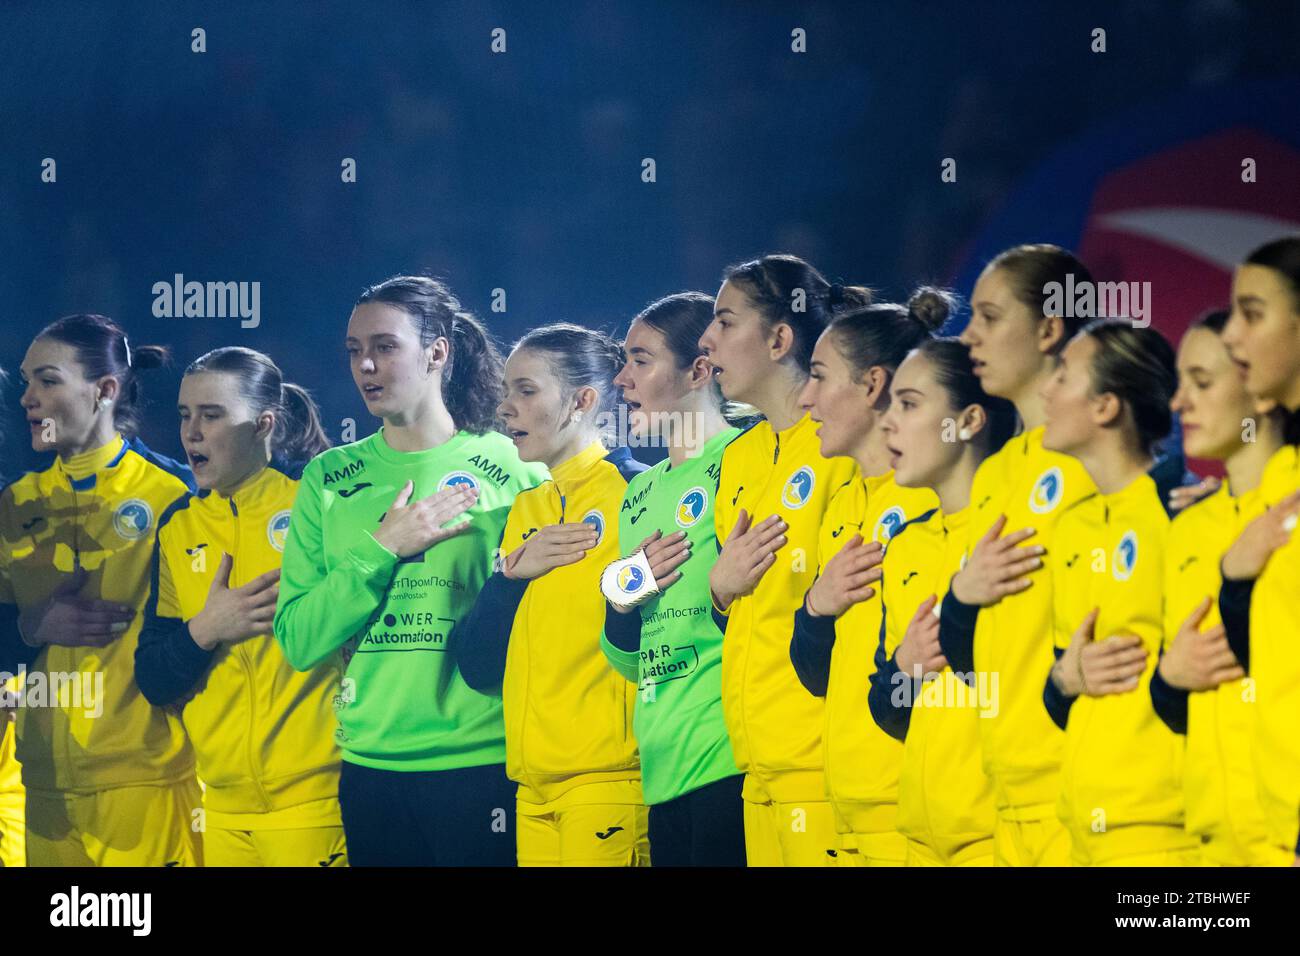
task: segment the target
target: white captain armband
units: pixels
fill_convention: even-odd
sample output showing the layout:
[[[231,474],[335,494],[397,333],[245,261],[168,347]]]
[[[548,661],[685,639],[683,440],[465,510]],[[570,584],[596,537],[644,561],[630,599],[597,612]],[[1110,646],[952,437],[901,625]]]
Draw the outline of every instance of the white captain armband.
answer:
[[[601,576],[601,590],[609,602],[622,609],[635,608],[660,592],[654,578],[650,564],[642,549],[632,555],[613,562],[606,566]]]

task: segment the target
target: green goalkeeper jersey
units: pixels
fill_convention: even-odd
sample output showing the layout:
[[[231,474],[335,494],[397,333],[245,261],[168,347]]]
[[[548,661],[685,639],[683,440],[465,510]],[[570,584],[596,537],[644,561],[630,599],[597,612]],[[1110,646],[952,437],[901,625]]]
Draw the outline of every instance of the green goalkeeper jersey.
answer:
[[[691,544],[691,556],[679,568],[682,577],[627,616],[610,610],[601,643],[608,660],[625,678],[638,684],[633,727],[640,747],[644,798],[651,805],[665,802],[738,772],[723,716],[721,697],[721,664],[723,637],[712,616],[708,575],[718,553],[713,514],[723,449],[741,430],[729,427],[708,441],[697,455],[674,467],[668,459],[631,478],[619,514],[619,554],[626,557],[657,529],[666,537],[684,529]]]
[[[502,698],[478,693],[463,682],[446,642],[454,624],[471,606],[490,573],[506,520],[516,494],[548,478],[544,465],[521,462],[511,440],[497,432],[478,434],[462,430],[437,447],[417,452],[398,452],[387,443],[381,430],[367,439],[323,452],[305,467],[294,504],[284,552],[274,632],[292,666],[307,670],[342,646],[346,669],[334,707],[340,724],[335,736],[347,761],[372,768],[402,771],[442,770],[505,762]],[[401,560],[371,535],[408,479],[414,482],[413,502],[455,484],[477,487],[477,503],[452,526],[468,518],[471,527],[421,553]]]

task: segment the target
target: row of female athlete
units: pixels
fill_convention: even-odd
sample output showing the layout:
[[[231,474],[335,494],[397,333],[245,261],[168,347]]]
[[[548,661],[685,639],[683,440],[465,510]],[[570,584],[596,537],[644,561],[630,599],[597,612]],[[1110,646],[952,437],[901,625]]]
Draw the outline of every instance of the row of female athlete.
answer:
[[[353,307],[344,338],[352,377],[380,429],[362,441],[330,448],[311,398],[260,351],[220,347],[187,366],[177,399],[184,464],[156,455],[135,435],[141,373],[166,358],[100,315],[67,316],[32,341],[21,366],[32,445],[55,461],[8,484],[0,500],[0,657],[10,718],[0,757],[0,855],[33,865],[1041,865],[1291,864],[1300,827],[1300,547],[1300,236],[1261,246],[1234,271],[1229,308],[1197,321],[1175,349],[1156,331],[1119,318],[1088,321],[1044,310],[1049,285],[1091,281],[1085,264],[1055,245],[1019,245],[991,260],[970,292],[971,318],[959,337],[939,337],[953,300],[926,288],[904,305],[875,301],[866,287],[832,284],[801,258],[776,254],[729,268],[716,295],[671,294],[632,319],[624,340],[566,323],[529,331],[503,359],[484,328],[439,281],[402,275],[368,289]],[[668,448],[652,469],[603,439],[620,400],[636,441]],[[1223,482],[1186,476],[1184,457],[1222,463]],[[1182,448],[1168,445],[1174,412],[1181,420]]]

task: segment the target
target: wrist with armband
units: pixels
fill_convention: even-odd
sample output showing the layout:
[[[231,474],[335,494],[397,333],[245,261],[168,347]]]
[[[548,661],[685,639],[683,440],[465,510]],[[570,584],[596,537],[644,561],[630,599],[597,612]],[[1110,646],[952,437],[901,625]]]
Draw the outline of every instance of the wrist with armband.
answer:
[[[610,603],[621,609],[631,609],[639,606],[660,592],[649,563],[643,551],[637,551],[632,556],[609,563],[601,574],[601,591]]]

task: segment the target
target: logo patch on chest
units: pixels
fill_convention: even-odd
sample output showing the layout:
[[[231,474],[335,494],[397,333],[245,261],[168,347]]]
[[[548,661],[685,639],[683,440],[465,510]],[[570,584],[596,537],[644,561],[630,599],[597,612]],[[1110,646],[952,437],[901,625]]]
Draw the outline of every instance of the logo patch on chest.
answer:
[[[898,531],[906,521],[906,514],[900,506],[893,506],[880,515],[873,531],[873,540],[885,545]]]
[[[678,526],[683,529],[690,528],[698,522],[707,508],[708,502],[708,493],[703,486],[695,486],[684,493],[677,504],[675,515],[675,519]]]
[[[1112,576],[1119,581],[1125,581],[1130,578],[1135,568],[1138,557],[1138,538],[1135,531],[1129,530],[1121,538],[1115,549],[1112,561]]]
[[[581,520],[582,523],[586,523],[593,526],[597,532],[597,547],[602,541],[605,528],[605,520],[600,510],[596,509],[591,509],[584,514]]]
[[[1032,487],[1029,495],[1028,504],[1031,511],[1037,514],[1045,514],[1051,512],[1060,502],[1063,496],[1064,484],[1063,473],[1059,467],[1053,466],[1040,475]]]
[[[467,487],[477,491],[480,487],[478,479],[470,473],[465,471],[453,471],[444,476],[438,483],[436,490],[440,491],[454,487]]]
[[[271,517],[267,524],[267,535],[269,543],[277,552],[283,552],[289,526],[291,514],[291,510],[282,510]]]
[[[810,499],[815,483],[815,474],[809,466],[801,466],[787,480],[782,490],[781,499],[784,506],[791,509],[801,508]]]
[[[113,528],[118,535],[125,540],[137,540],[143,538],[150,530],[154,517],[152,509],[148,503],[138,498],[133,498],[125,501],[118,505],[113,514]]]

